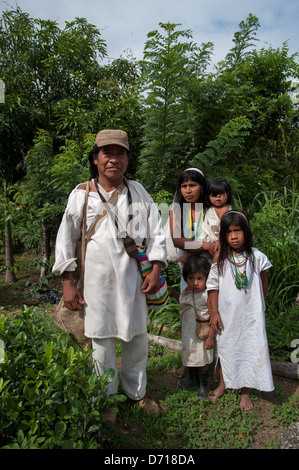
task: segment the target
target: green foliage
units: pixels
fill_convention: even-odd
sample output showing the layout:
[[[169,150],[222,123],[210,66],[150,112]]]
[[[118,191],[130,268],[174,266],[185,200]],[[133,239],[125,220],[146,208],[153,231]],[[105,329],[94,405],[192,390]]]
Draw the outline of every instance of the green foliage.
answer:
[[[296,303],[299,286],[298,277],[299,273],[298,260],[298,220],[299,198],[294,185],[292,191],[285,186],[280,194],[276,191],[265,191],[257,195],[252,204],[251,210],[253,214],[251,224],[254,237],[254,245],[267,255],[273,266],[268,272],[269,286],[267,299],[266,322],[267,333],[271,358],[276,360],[289,361],[291,353],[291,344],[292,340],[299,337],[299,309]]]
[[[241,21],[239,25],[239,30],[235,33],[233,38],[234,46],[231,50],[226,57],[227,62],[233,66],[237,63],[247,58],[250,53],[247,49],[253,47],[258,39],[256,37],[258,28],[260,27],[259,21],[257,17],[251,14],[250,13],[248,17],[245,21]]]
[[[172,336],[175,331],[179,329],[181,325],[180,320],[179,309],[179,305],[174,299],[170,298],[167,304],[163,307],[157,310],[153,310],[149,312],[149,316],[148,331],[159,336],[167,337]]]
[[[51,137],[55,138],[55,110],[59,113],[57,127],[67,133],[64,126],[66,119],[63,115],[73,115],[68,123],[72,134],[78,134],[79,129],[82,133],[83,115],[78,116],[77,110],[82,108],[81,101],[88,102],[90,111],[97,88],[97,81],[100,76],[99,60],[106,56],[106,46],[96,27],[90,24],[83,17],[66,23],[64,29],[60,29],[55,21],[33,19],[18,7],[14,10],[4,12],[0,20],[0,77],[6,85],[5,103],[0,107],[0,127],[1,131],[0,152],[6,157],[0,159],[0,175],[12,183],[24,175],[23,156],[30,148],[39,127],[51,132]],[[85,132],[89,132],[87,115],[85,113]],[[67,102],[68,110],[64,109]]]
[[[292,423],[298,422],[299,418],[299,397],[294,395],[288,399],[283,402],[281,408],[277,405],[272,405],[272,416],[275,417],[279,424],[286,426],[288,426]]]
[[[205,171],[210,175],[216,174],[224,177],[232,172],[235,168],[239,166],[240,160],[240,154],[244,145],[244,141],[249,134],[252,126],[249,120],[243,116],[238,117],[234,118],[222,126],[216,139],[209,142],[206,146],[206,150],[203,152],[195,156],[191,163],[192,164],[201,168],[205,168]],[[234,185],[235,190],[239,189]]]
[[[271,359],[288,362],[290,361],[293,349],[292,346],[292,341],[297,338],[299,338],[299,307],[293,301],[293,305],[289,303],[287,307],[283,302],[279,303],[279,298],[272,296],[271,287],[267,303],[268,305],[266,312],[266,327],[269,349]]]
[[[190,137],[189,133],[190,115],[186,98],[190,76],[198,74],[201,65],[207,64],[207,57],[211,52],[207,46],[203,47],[204,53],[200,54],[200,48],[191,41],[192,35],[190,30],[177,30],[178,24],[166,23],[159,23],[162,33],[157,30],[150,32],[144,50],[144,59],[142,63],[142,77],[146,94],[144,115],[145,119],[143,145],[139,161],[140,165],[136,175],[150,190],[155,192],[160,189],[172,189],[177,178],[178,169],[187,162],[186,149],[190,149]]]
[[[299,197],[295,187],[291,190],[285,187],[280,195],[277,191],[265,191],[256,195],[252,203],[252,208],[253,216],[251,222],[251,226],[254,236],[254,245],[267,255],[274,267],[269,273],[270,285],[270,290],[277,300],[286,304],[290,301],[294,301],[298,292],[298,246],[297,242],[299,226],[298,223]]]
[[[137,159],[140,153],[140,149],[144,116],[143,115],[142,98],[140,94],[140,69],[139,64],[134,57],[129,56],[126,58],[122,57],[101,68],[101,78],[98,83],[99,89],[99,95],[94,107],[94,128],[98,130],[105,128],[118,128],[127,132],[130,144],[130,158],[126,176],[132,178],[136,171],[137,165]]]
[[[107,398],[105,386],[111,379],[114,372],[110,369],[99,380],[91,367],[91,351],[83,350],[77,345],[70,343],[69,338],[54,325],[50,317],[40,316],[36,310],[24,307],[22,315],[0,316],[0,337],[5,347],[5,360],[0,365],[1,377],[0,382],[1,406],[0,419],[0,447],[5,448],[41,448],[45,449],[66,448],[98,448],[104,435],[101,419],[103,412],[112,402],[111,398]],[[113,401],[121,400],[122,396],[114,396]]]

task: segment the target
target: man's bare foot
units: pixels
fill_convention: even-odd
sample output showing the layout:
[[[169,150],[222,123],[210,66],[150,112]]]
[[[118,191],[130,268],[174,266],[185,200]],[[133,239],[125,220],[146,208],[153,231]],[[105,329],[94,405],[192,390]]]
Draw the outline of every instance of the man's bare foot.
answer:
[[[185,376],[187,368],[186,366],[182,366],[174,372],[174,375],[179,379],[183,379]]]
[[[214,390],[213,394],[209,396],[209,399],[214,403],[215,403],[217,399],[221,397],[225,392],[225,386],[221,384],[220,383],[219,387],[218,387]]]
[[[250,389],[246,388],[242,388],[244,389],[241,389],[241,393],[240,408],[246,411],[247,411],[253,408],[253,404],[250,397]]]

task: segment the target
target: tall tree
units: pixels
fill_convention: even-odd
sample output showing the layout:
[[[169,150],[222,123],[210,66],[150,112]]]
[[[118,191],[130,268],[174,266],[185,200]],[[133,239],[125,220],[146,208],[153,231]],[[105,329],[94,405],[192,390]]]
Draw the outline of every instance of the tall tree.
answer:
[[[192,142],[189,137],[190,117],[186,96],[191,76],[199,73],[200,69],[199,65],[200,49],[192,40],[192,34],[190,30],[180,30],[176,28],[181,25],[169,23],[158,23],[163,32],[156,30],[149,33],[147,41],[145,45],[142,75],[144,82],[145,103],[144,120],[144,132],[142,152],[139,161],[140,165],[137,175],[150,190],[156,191],[162,188],[172,190],[179,170],[186,162],[190,156]],[[205,62],[213,46],[208,44],[209,52],[205,47]]]
[[[57,133],[54,110],[58,103],[66,99],[92,101],[98,91],[97,84],[100,74],[99,60],[106,55],[106,46],[96,27],[90,24],[83,18],[78,18],[74,21],[67,23],[64,29],[60,30],[55,22],[31,18],[18,7],[14,10],[4,12],[0,20],[0,78],[5,84],[5,101],[0,108],[0,179],[6,181],[7,185],[20,180],[26,173],[25,156],[33,145],[33,141],[39,128],[47,130],[54,140],[54,148],[58,149],[62,143]],[[11,258],[13,253],[6,253],[7,257]],[[12,244],[7,242],[6,247],[10,248]]]
[[[98,94],[97,82],[100,76],[100,69],[99,60],[106,55],[106,46],[97,28],[89,23],[83,18],[78,18],[74,21],[66,23],[65,27],[62,31],[54,21],[29,18],[28,14],[18,9],[4,12],[0,20],[0,78],[4,81],[6,89],[5,102],[0,109],[0,173],[7,181],[16,181],[26,170],[23,164],[25,155],[32,145],[38,128],[44,129],[50,132],[55,139],[55,122],[54,109],[60,101],[71,99],[76,101],[85,100],[92,102]],[[74,108],[74,101],[70,104]]]
[[[240,31],[234,35],[234,46],[217,68],[216,72],[208,80],[193,87],[190,97],[190,106],[195,107],[193,126],[193,132],[197,137],[198,152],[192,163],[205,169],[208,177],[223,176],[230,180],[246,206],[252,201],[257,190],[266,187],[273,189],[285,182],[291,187],[294,174],[292,167],[296,172],[298,140],[298,114],[295,106],[290,97],[291,85],[291,77],[298,77],[297,54],[289,55],[287,43],[283,44],[281,48],[275,50],[271,47],[258,49],[254,48],[259,21],[251,14],[247,20],[240,23]],[[252,183],[248,187],[248,175]]]

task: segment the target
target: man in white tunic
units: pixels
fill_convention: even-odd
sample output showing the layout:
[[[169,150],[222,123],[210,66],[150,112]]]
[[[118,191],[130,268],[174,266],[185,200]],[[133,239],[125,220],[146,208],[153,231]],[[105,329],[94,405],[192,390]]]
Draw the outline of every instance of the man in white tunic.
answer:
[[[80,295],[73,280],[73,273],[76,267],[75,247],[81,236],[81,226],[85,196],[85,184],[77,186],[70,194],[65,212],[57,235],[54,272],[63,275],[63,296],[66,306],[74,310],[84,303],[85,319],[85,335],[92,339],[97,374],[101,376],[105,370],[111,368],[115,369],[115,377],[108,386],[108,394],[112,395],[118,392],[118,373],[115,350],[117,337],[122,341],[122,356],[120,378],[123,392],[131,399],[139,401],[144,398],[146,391],[146,366],[148,349],[146,293],[156,293],[159,284],[160,272],[166,265],[166,247],[159,212],[151,197],[139,182],[129,181],[124,185],[124,175],[127,169],[129,145],[127,134],[120,130],[102,130],[97,135],[94,148],[90,154],[91,171],[94,178],[88,199],[87,216],[87,231],[98,215],[105,214],[100,221],[96,231],[87,244],[84,283],[84,300]],[[124,223],[123,228],[139,244],[145,244],[147,256],[152,263],[153,269],[143,282],[136,259],[130,257],[125,250],[113,216],[113,210],[117,211],[119,221]],[[101,194],[107,202],[114,195],[115,191],[119,192],[114,206],[104,213],[106,206],[99,195]],[[128,187],[133,204],[129,204]],[[132,216],[128,224],[128,217],[130,212]]]

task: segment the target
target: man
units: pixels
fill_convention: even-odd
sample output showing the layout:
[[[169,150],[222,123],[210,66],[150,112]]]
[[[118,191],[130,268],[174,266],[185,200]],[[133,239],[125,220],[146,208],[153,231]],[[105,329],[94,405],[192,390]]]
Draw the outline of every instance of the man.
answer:
[[[115,377],[108,386],[108,396],[118,392],[118,373],[115,350],[117,338],[122,341],[122,358],[120,372],[120,378],[123,392],[132,400],[138,401],[145,407],[153,405],[146,397],[146,366],[148,351],[146,293],[153,293],[157,291],[161,271],[166,265],[166,247],[159,212],[151,197],[140,183],[133,181],[126,182],[124,178],[129,159],[129,144],[127,135],[124,131],[107,129],[99,132],[89,158],[93,180],[88,199],[87,216],[87,231],[97,216],[103,214],[96,231],[87,244],[85,261],[84,294],[82,298],[73,280],[73,273],[76,267],[75,247],[81,236],[81,226],[85,196],[85,184],[77,186],[70,194],[65,212],[57,235],[54,272],[63,276],[63,296],[65,304],[71,310],[77,309],[84,304],[85,318],[85,335],[92,339],[96,372],[100,377],[107,368],[115,369]],[[126,229],[138,245],[145,244],[146,254],[154,267],[143,282],[136,259],[130,257],[125,250],[121,237]],[[125,226],[116,228],[114,213]],[[108,207],[103,201],[112,201]],[[131,219],[129,224],[128,215],[131,211]]]

